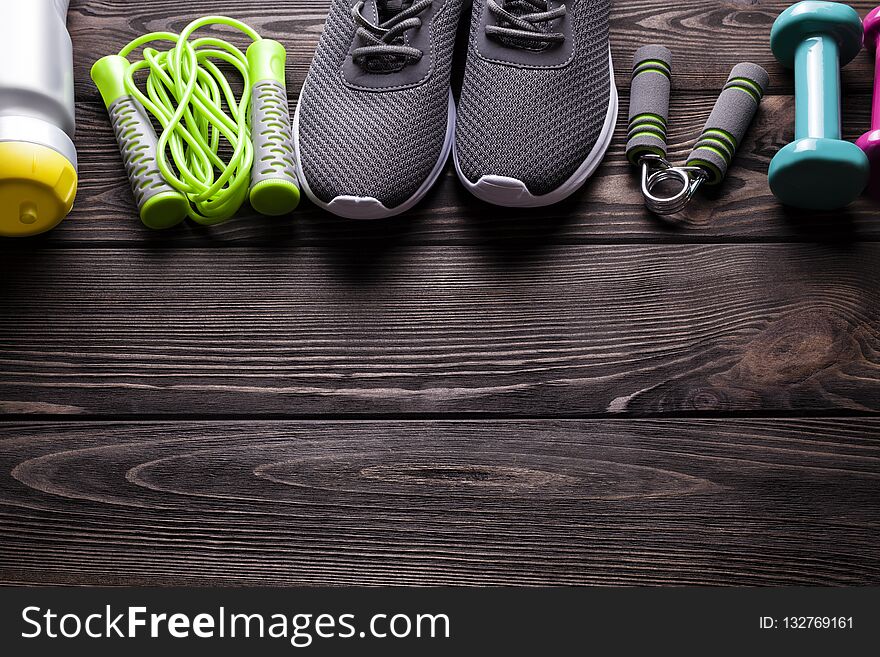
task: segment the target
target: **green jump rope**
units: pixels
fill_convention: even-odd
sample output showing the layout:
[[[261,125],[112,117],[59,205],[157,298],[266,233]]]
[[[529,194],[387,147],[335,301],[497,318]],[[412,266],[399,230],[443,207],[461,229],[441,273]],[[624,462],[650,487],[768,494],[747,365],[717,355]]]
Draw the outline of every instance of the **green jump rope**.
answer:
[[[275,217],[291,213],[300,202],[285,81],[286,52],[279,42],[263,38],[249,26],[232,18],[213,16],[195,20],[178,35],[170,32],[151,33],[131,42],[116,55],[103,58],[92,67],[92,77],[106,104],[143,223],[154,230],[173,227],[188,217],[202,225],[217,225],[233,217],[246,200],[261,214]],[[221,38],[205,37],[193,39],[195,31],[210,26],[231,27],[254,41],[245,53]],[[237,96],[222,69],[225,64],[236,69],[243,81],[243,91]],[[143,91],[135,78],[142,70],[147,72]],[[142,59],[133,63],[127,58],[140,48]],[[170,49],[160,50],[158,44],[173,44]],[[157,137],[153,120],[162,128]]]

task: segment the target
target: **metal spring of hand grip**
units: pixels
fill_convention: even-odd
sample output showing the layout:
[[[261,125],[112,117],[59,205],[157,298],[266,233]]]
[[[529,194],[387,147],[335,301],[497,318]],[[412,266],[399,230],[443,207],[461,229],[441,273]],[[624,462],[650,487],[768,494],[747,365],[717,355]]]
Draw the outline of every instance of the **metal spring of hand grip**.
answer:
[[[674,166],[664,158],[650,154],[644,154],[639,160],[641,167],[641,186],[646,207],[657,215],[666,216],[679,213],[685,208],[702,185],[708,178],[707,172],[699,167],[690,166],[680,167]],[[671,181],[678,183],[680,187],[679,191],[669,196],[661,195],[655,192],[661,184]]]

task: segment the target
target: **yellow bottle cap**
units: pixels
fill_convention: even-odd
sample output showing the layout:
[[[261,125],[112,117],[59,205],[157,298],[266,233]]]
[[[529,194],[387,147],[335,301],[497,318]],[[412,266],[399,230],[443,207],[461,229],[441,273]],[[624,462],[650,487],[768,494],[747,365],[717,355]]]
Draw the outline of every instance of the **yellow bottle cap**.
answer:
[[[14,237],[30,236],[45,232],[57,226],[71,211],[77,191],[78,177],[74,166],[61,154],[45,146],[23,142],[0,142],[0,235]]]

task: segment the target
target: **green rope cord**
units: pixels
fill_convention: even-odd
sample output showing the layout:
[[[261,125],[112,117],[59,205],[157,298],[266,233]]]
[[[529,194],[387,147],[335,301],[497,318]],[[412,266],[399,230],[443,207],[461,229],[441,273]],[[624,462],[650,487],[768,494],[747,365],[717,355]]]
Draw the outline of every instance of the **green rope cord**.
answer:
[[[216,225],[233,217],[247,199],[254,156],[250,133],[251,85],[248,62],[244,53],[231,43],[217,38],[190,39],[197,30],[210,26],[232,27],[256,42],[262,38],[246,24],[228,17],[210,16],[193,21],[179,35],[168,32],[158,32],[138,38],[121,50],[120,55],[127,58],[132,52],[142,48],[142,60],[133,63],[127,74],[125,82],[127,92],[137,99],[162,127],[158,145],[158,167],[166,181],[190,200],[190,218],[201,225]],[[243,91],[239,99],[216,62],[228,63],[239,72],[244,82]],[[139,71],[148,71],[144,93],[134,79]],[[224,139],[233,151],[227,162],[221,157],[220,150]],[[169,50],[159,50],[159,43],[173,45]]]

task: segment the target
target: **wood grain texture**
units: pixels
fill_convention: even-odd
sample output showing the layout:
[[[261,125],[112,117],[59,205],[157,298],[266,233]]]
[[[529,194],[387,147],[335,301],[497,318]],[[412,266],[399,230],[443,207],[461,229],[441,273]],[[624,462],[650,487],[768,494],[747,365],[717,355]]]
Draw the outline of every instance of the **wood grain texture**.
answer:
[[[141,414],[182,416],[360,414],[488,413],[520,416],[673,413],[880,411],[880,269],[880,245],[774,245],[589,247],[533,244],[529,249],[427,247],[402,249],[393,244],[372,248],[185,250],[144,249],[50,250],[5,254],[0,264],[0,398],[17,414],[25,403],[89,414]]]
[[[510,212],[470,199],[450,171],[420,206],[400,220],[365,224],[335,219],[304,204],[294,219],[268,220],[246,214],[223,227],[152,233],[139,225],[106,115],[87,76],[92,62],[146,31],[181,28],[196,15],[226,13],[247,21],[288,46],[291,103],[297,100],[330,0],[72,1],[70,20],[76,60],[81,186],[77,207],[61,228],[36,240],[0,243],[0,584],[319,585],[333,584],[880,585],[880,250],[877,208],[863,200],[845,212],[809,215],[780,209],[766,187],[768,161],[792,136],[792,79],[773,62],[767,41],[771,23],[788,1],[613,2],[612,43],[625,115],[630,57],[643,43],[665,43],[677,56],[671,139],[673,159],[684,160],[733,64],[748,59],[770,68],[773,87],[724,187],[701,197],[676,223],[662,222],[643,211],[633,175],[623,160],[623,116],[609,155],[592,182],[568,203],[538,212]],[[869,123],[871,62],[864,52],[843,74],[845,133],[853,140]],[[874,4],[855,2],[863,16]]]
[[[319,584],[418,585],[875,585],[880,583],[880,423],[876,420],[828,421],[704,421],[547,422],[363,422],[257,423],[16,424],[0,427],[0,581],[46,584],[307,585]]]
[[[773,77],[771,93],[793,93],[789,76],[776,62],[769,49],[770,30],[778,14],[791,3],[786,0],[737,0],[726,2],[699,0],[675,3],[658,0],[627,2],[612,1],[611,28],[614,59],[619,87],[628,86],[633,53],[645,43],[662,43],[673,51],[676,58],[675,88],[718,93],[735,63],[752,61],[766,67]],[[94,95],[88,72],[91,65],[102,56],[115,53],[131,40],[149,32],[182,29],[193,19],[207,15],[228,15],[251,24],[264,36],[282,41],[289,51],[289,82],[298,90],[306,75],[330,5],[329,0],[277,0],[267,3],[232,0],[190,0],[184,3],[173,0],[151,0],[147,2],[132,2],[128,0],[72,0],[69,24],[76,48],[77,93],[80,100]],[[846,92],[870,93],[873,65],[865,52],[845,70],[843,81]],[[848,2],[864,17],[875,5],[872,1]],[[464,20],[469,23],[470,14],[466,12]]]

